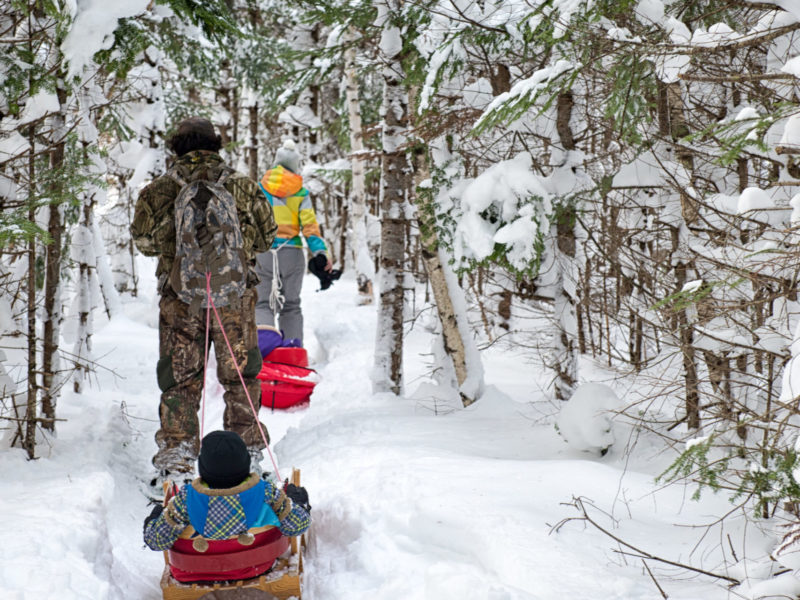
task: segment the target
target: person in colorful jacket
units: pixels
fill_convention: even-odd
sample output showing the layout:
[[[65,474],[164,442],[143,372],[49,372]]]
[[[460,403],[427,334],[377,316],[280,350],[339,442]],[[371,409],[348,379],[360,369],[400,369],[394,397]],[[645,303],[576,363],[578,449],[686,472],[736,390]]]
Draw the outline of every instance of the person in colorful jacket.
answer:
[[[285,339],[296,339],[302,345],[303,333],[303,318],[300,303],[300,294],[306,266],[302,235],[312,255],[310,263],[317,271],[330,272],[332,268],[308,192],[303,186],[303,178],[300,172],[300,156],[292,140],[286,140],[276,154],[274,162],[275,166],[267,171],[261,179],[260,188],[272,207],[278,229],[271,251],[257,255],[256,270],[260,279],[256,309],[256,320],[260,331],[277,326]],[[277,295],[282,295],[282,304]]]
[[[289,484],[285,491],[268,479],[264,479],[250,469],[250,456],[246,445],[240,436],[231,431],[214,431],[203,437],[198,462],[200,477],[185,485],[168,502],[165,508],[158,504],[145,520],[143,530],[144,543],[152,550],[168,550],[183,535],[191,534],[192,546],[198,553],[208,550],[208,540],[238,539],[243,546],[253,544],[252,531],[258,528],[277,527],[284,536],[291,537],[302,535],[311,524],[307,491],[303,488]]]
[[[182,187],[173,177],[164,175],[157,178],[139,192],[130,233],[136,246],[145,256],[159,257],[156,270],[159,296],[159,359],[156,369],[161,394],[159,411],[160,427],[155,436],[158,449],[152,461],[158,473],[151,483],[155,487],[167,477],[192,473],[200,445],[198,413],[201,400],[206,332],[206,311],[192,311],[190,305],[180,300],[172,288],[170,277],[176,254],[176,226],[175,201]],[[246,289],[237,305],[220,307],[220,317],[236,358],[235,364],[219,327],[213,317],[209,331],[209,340],[213,343],[218,363],[217,377],[225,389],[223,427],[241,434],[257,462],[264,446],[258,420],[254,416],[237,371],[239,365],[251,398],[257,405],[261,387],[256,377],[262,365],[255,322],[256,283],[255,254],[270,249],[277,229],[270,206],[265,202],[257,183],[243,174],[232,172],[223,185],[234,197],[243,243]],[[173,168],[185,182],[201,179],[217,181],[224,169],[231,172],[218,153],[222,142],[211,121],[193,116],[180,122],[167,145],[175,155]]]

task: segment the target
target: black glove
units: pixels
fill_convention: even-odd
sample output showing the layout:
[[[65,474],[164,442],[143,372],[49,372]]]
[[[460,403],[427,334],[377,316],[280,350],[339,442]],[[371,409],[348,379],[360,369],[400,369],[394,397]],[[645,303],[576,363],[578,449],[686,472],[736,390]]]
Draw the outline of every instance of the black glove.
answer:
[[[289,483],[285,487],[285,495],[291,499],[293,503],[298,505],[305,509],[309,513],[311,508],[307,491],[304,487]]]
[[[332,282],[339,279],[342,273],[342,271],[338,269],[324,270],[328,263],[328,258],[323,254],[317,254],[310,259],[308,263],[308,270],[320,280],[321,290],[327,290],[332,284]]]
[[[144,519],[143,530],[143,535],[151,521],[157,519],[162,513],[164,509],[163,504],[156,504],[153,509],[150,515],[149,515]]]
[[[325,268],[328,262],[328,257],[323,253],[314,255],[308,262],[308,267],[309,271],[317,277],[321,278],[323,273],[325,272]]]

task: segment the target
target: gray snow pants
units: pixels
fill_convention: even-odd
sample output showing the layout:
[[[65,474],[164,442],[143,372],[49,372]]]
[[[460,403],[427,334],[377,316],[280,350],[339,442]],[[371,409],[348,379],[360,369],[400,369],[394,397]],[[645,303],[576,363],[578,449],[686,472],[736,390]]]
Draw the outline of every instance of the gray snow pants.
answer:
[[[257,325],[265,325],[274,326],[283,332],[284,338],[296,338],[302,341],[303,337],[303,319],[300,304],[300,293],[306,268],[305,249],[287,245],[277,250],[279,273],[281,285],[280,291],[284,298],[283,308],[275,307],[278,311],[277,321],[269,303],[273,277],[273,251],[264,252],[257,255],[256,271],[260,279],[257,289],[258,297],[255,309]]]

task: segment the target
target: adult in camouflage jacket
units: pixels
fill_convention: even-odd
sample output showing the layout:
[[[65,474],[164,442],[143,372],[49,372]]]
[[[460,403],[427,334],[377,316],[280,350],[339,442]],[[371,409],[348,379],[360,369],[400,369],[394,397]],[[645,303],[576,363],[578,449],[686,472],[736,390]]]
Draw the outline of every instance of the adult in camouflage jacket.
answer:
[[[178,298],[169,280],[176,252],[175,200],[182,187],[170,176],[161,176],[142,189],[137,200],[131,231],[134,242],[143,255],[159,257],[156,272],[160,297],[158,383],[162,392],[159,411],[160,427],[155,436],[158,449],[152,461],[162,477],[193,472],[200,445],[198,413],[202,393],[206,330],[206,311],[194,309]],[[247,268],[247,288],[240,301],[219,308],[219,313],[254,406],[259,406],[260,386],[256,377],[261,367],[261,355],[258,348],[255,319],[256,285],[258,278],[254,270],[255,254],[270,249],[277,228],[271,208],[254,181],[240,173],[233,173],[224,181],[224,187],[234,198],[242,235]],[[167,144],[176,156],[173,167],[182,179],[189,182],[201,179],[216,181],[226,166],[219,155],[221,140],[208,120],[195,117],[182,121]],[[215,349],[218,379],[225,389],[223,428],[239,433],[258,462],[264,442],[221,330],[212,314],[208,336]]]

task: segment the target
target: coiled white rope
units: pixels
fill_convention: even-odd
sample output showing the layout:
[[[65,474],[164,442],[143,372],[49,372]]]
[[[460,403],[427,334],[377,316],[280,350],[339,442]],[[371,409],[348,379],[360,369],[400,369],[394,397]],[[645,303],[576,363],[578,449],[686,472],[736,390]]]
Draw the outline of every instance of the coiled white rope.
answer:
[[[271,248],[270,252],[272,256],[272,261],[273,269],[271,287],[269,298],[269,305],[273,315],[273,325],[277,330],[277,318],[278,314],[282,309],[285,302],[285,298],[281,291],[282,287],[282,282],[280,276],[280,272],[278,255],[278,251],[291,241],[286,239],[281,245],[276,248]]]

